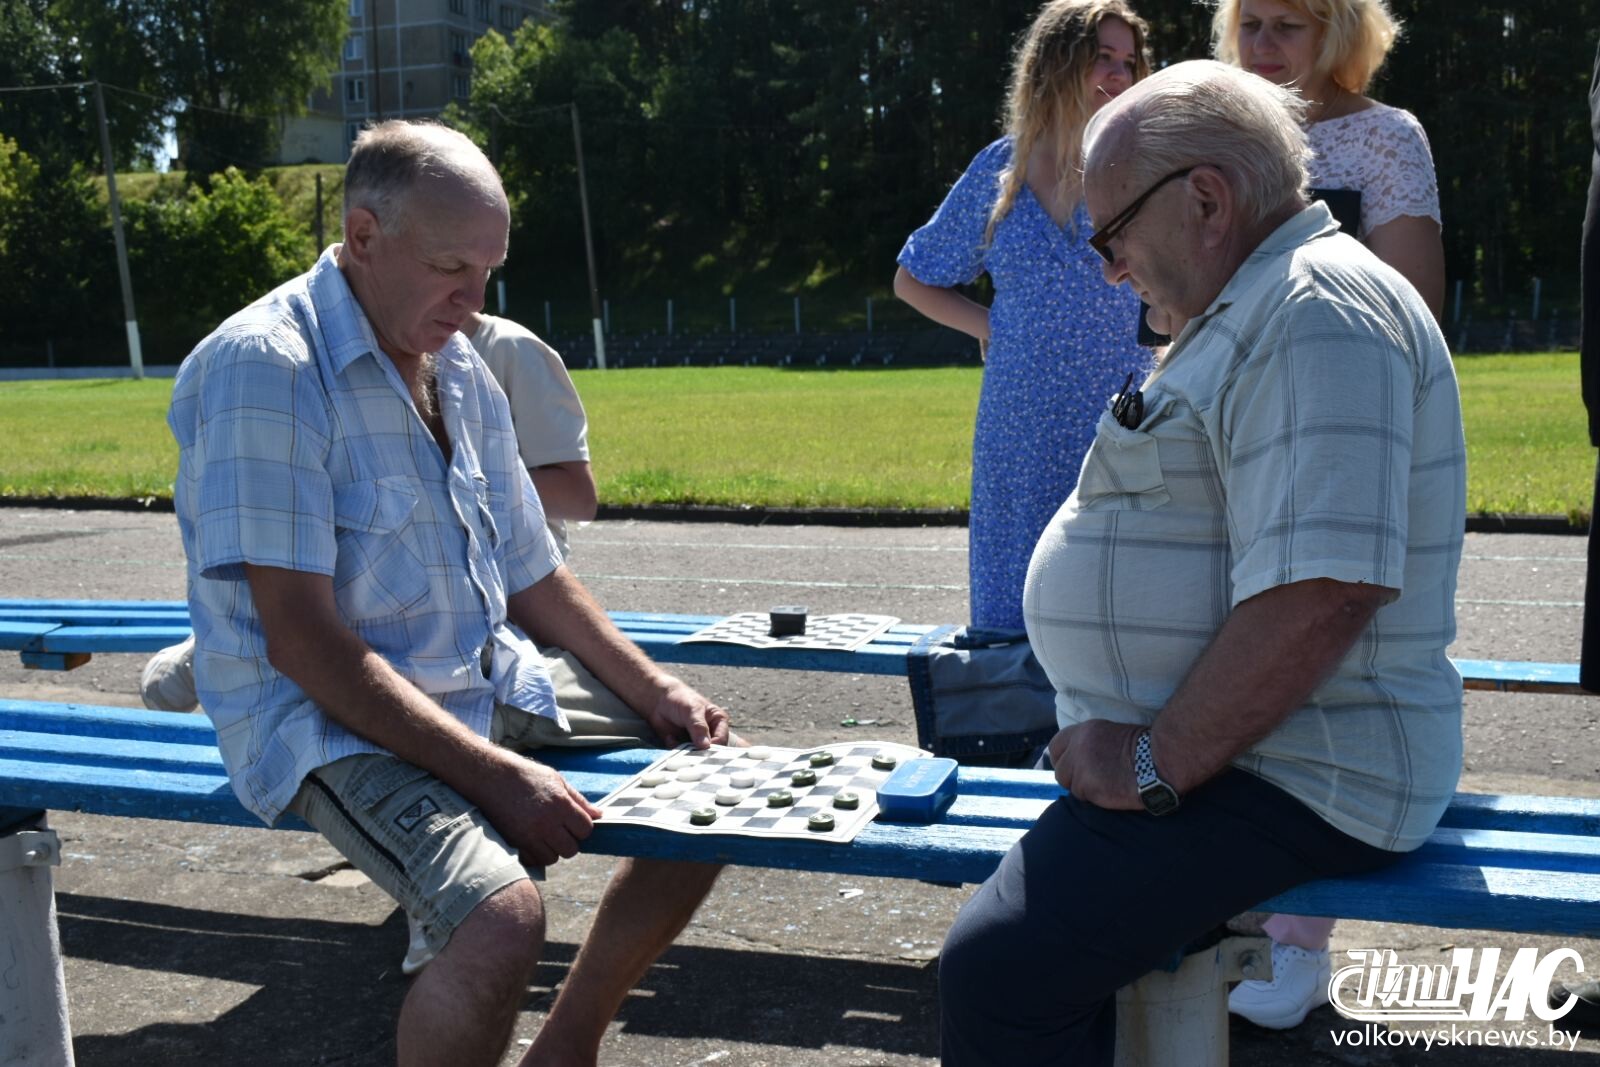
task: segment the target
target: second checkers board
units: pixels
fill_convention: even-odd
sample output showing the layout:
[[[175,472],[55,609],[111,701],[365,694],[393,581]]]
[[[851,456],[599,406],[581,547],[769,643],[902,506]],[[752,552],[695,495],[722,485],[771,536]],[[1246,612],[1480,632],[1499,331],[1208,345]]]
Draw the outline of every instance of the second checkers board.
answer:
[[[773,637],[770,632],[771,618],[767,612],[742,612],[731,615],[684,638],[680,643],[705,642],[736,644],[759,648],[786,648],[855,651],[900,621],[896,616],[848,613],[812,616],[808,619],[804,633]]]
[[[689,833],[801,838],[846,843],[878,814],[876,791],[900,764],[929,754],[910,746],[888,742],[838,742],[801,749],[758,746],[747,748],[716,746],[699,751],[686,744],[668,753],[598,802],[604,816],[595,825],[630,823]]]

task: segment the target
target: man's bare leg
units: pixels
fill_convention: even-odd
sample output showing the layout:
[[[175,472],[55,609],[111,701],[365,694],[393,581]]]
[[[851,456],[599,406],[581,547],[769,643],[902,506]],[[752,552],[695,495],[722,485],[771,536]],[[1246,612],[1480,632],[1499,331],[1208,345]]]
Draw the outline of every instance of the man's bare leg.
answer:
[[[492,1067],[500,1061],[543,947],[545,926],[543,906],[533,882],[524,880],[511,884],[482,902],[454,932],[436,958],[416,977],[402,1007],[397,1036],[398,1063],[403,1067],[449,1063],[458,1067]]]
[[[603,896],[588,935],[538,1036],[521,1062],[526,1067],[594,1067],[606,1028],[621,1006],[622,1001],[650,965],[680,933],[712,887],[722,868],[711,864],[624,860],[618,867]]]

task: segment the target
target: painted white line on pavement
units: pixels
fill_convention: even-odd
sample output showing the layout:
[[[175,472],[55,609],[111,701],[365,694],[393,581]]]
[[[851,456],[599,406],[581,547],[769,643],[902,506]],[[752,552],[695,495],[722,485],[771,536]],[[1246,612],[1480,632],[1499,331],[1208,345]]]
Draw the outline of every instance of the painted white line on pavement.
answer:
[[[164,561],[121,558],[87,557],[65,555],[6,553],[0,551],[0,561],[45,562],[63,562],[123,567],[128,566],[145,566],[184,569],[187,564],[183,561]]]
[[[674,583],[731,586],[759,585],[804,588],[897,590],[967,592],[968,586],[960,584],[869,583],[826,581],[803,581],[771,579],[725,578],[685,576],[655,576],[592,574],[579,571],[574,572],[579,579],[585,582],[596,581],[620,581]]]
[[[571,537],[575,553],[588,546],[635,548],[657,548],[765,550],[795,551],[868,552],[967,553],[966,546],[904,546],[882,545],[825,544],[710,542],[652,541],[629,541],[585,538],[581,534]]]

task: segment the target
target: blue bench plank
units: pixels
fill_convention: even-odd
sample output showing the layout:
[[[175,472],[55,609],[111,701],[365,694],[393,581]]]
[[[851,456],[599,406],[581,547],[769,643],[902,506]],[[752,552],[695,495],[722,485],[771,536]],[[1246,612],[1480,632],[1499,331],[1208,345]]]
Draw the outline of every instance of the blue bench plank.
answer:
[[[112,626],[132,623],[188,626],[189,618],[188,611],[182,608],[158,610],[139,610],[126,608],[112,609],[98,608],[86,610],[61,607],[0,608],[0,619],[21,622],[48,622],[57,625],[87,625]]]
[[[75,654],[152,652],[185,639],[190,633],[184,602],[133,602],[0,600],[0,649],[18,650],[31,665],[61,670],[76,664],[65,658]],[[610,613],[621,629],[657,661],[694,665],[840,672],[892,676],[904,674],[907,651],[938,626],[899,624],[856,651],[783,649],[769,650],[735,645],[681,641],[720,617],[619,611]],[[1455,661],[1467,689],[1580,694],[1577,664],[1464,659]]]
[[[1421,849],[1384,871],[1301,886],[1261,905],[1269,910],[1456,927],[1600,937],[1600,801],[1571,798],[1501,797],[1458,794],[1441,827]],[[203,717],[129,709],[0,700],[0,804],[246,826],[259,825],[236,801],[221,768],[210,723]],[[873,823],[851,844],[681,834],[601,821],[585,847],[590,852],[952,882],[981,881],[1060,790],[1047,773],[962,767],[959,773],[960,795],[945,817],[931,826]],[[596,800],[660,755],[653,749],[547,751],[543,755],[588,796]]]
[[[0,618],[0,648],[19,649],[29,647],[31,643],[58,627],[58,623],[40,621]]]
[[[187,614],[187,602],[183,600],[105,600],[38,598],[0,598],[0,614],[6,614],[13,610],[44,609],[58,609],[91,611],[100,610],[161,611],[181,611]]]
[[[150,653],[184,639],[191,633],[184,601],[85,601],[0,598],[0,649],[19,651],[27,665],[50,669],[69,669],[94,653]],[[719,620],[719,616],[617,611],[609,614],[622,631],[657,661],[692,665],[839,672],[892,676],[904,674],[906,652],[939,627],[919,624],[898,624],[856,651],[758,648],[718,643],[686,642],[682,639]],[[1577,664],[1471,659],[1454,660],[1466,689],[1580,694]]]
[[[1548,663],[1516,661],[1476,660],[1453,660],[1462,675],[1465,688],[1507,691],[1530,691],[1576,693],[1584,693],[1579,684],[1579,669],[1577,664]]]
[[[1584,798],[1456,793],[1440,825],[1456,828],[1522,830],[1584,836],[1600,836],[1600,801]]]
[[[177,744],[215,745],[215,734],[210,722],[204,715],[151,711],[147,709],[6,699],[0,699],[0,730],[162,742]]]
[[[154,625],[141,623],[122,625],[61,625],[40,636],[30,643],[26,650],[59,653],[81,652],[98,653],[143,653],[152,652],[186,639],[192,633],[188,625]]]
[[[1318,881],[1289,891],[1262,904],[1261,909],[1292,914],[1334,915],[1347,918],[1458,928],[1600,937],[1600,873],[1555,872],[1483,866],[1436,865],[1407,860],[1379,872],[1353,878]]]

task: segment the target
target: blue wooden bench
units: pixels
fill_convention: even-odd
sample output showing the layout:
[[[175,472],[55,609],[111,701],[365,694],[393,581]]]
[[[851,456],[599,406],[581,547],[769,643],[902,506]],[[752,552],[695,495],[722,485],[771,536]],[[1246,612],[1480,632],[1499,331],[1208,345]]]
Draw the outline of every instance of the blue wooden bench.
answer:
[[[1428,843],[1386,871],[1311,883],[1261,903],[1266,910],[1446,927],[1596,937],[1600,929],[1600,800],[1459,794]],[[236,800],[223,771],[211,724],[204,716],[95,706],[0,700],[0,826],[29,808],[226,825],[261,825]],[[957,798],[940,819],[926,826],[874,822],[850,844],[680,834],[600,822],[585,847],[586,852],[954,883],[979,883],[1060,791],[1052,778],[1043,772],[960,768]],[[593,800],[604,795],[659,756],[654,749],[622,751],[548,750],[541,755]],[[1210,977],[1216,993],[1210,1041],[1222,1051],[1204,1062],[1226,1063],[1225,984]],[[1167,1036],[1182,1051],[1162,1062],[1201,1063],[1186,1035]],[[1215,974],[1218,964],[1197,952],[1185,960],[1204,964],[1202,976]],[[1131,989],[1166,979],[1158,972]],[[304,829],[291,819],[282,829]]]
[[[1376,874],[1311,883],[1262,904],[1267,910],[1449,927],[1600,937],[1600,800],[1458,794],[1431,841],[1400,863]],[[0,699],[0,806],[233,825],[260,825],[237,801],[226,779],[209,720],[202,716],[112,707]],[[962,767],[958,773],[958,798],[939,821],[928,825],[873,823],[851,844],[672,834],[639,827],[601,825],[586,848],[591,852],[959,883],[981,882],[1060,790],[1045,772]],[[618,751],[547,750],[540,756],[561,770],[587,796],[597,800],[660,754],[652,749]]]
[[[0,599],[0,650],[18,650],[25,666],[57,670],[71,669],[86,663],[94,653],[151,653],[187,638],[191,630],[185,601],[103,601]],[[918,643],[956,630],[954,626],[898,624],[855,651],[816,649],[764,649],[717,643],[684,643],[683,639],[720,620],[720,616],[615,611],[609,616],[629,638],[660,662],[714,666],[758,667],[903,676],[907,652]]]
[[[183,601],[111,601],[0,599],[0,650],[18,651],[25,666],[58,670],[71,669],[88,661],[94,653],[150,653],[187,638],[190,632],[187,607]],[[857,650],[760,649],[737,645],[683,642],[684,638],[719,620],[720,616],[622,612],[609,613],[622,631],[658,662],[711,666],[750,667],[904,676],[909,651],[941,640],[958,629],[953,625],[899,624]],[[1467,689],[1580,694],[1577,664],[1460,659],[1454,661]]]

